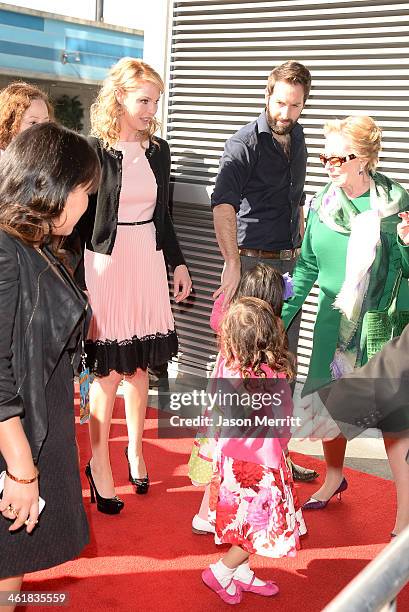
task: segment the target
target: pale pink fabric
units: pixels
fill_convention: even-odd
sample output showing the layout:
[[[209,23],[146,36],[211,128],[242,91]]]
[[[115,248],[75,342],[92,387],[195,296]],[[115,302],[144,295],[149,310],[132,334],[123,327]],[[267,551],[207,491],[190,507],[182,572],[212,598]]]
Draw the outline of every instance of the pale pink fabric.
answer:
[[[175,328],[170,305],[166,270],[163,252],[156,250],[155,227],[153,223],[137,226],[118,226],[114,247],[111,256],[85,250],[85,269],[86,283],[93,314],[88,337],[92,340],[115,340],[122,341],[136,336],[140,339],[157,333],[166,334]],[[119,203],[118,220],[124,222],[140,221],[151,219],[155,208],[157,188],[155,178],[145,155],[145,151],[138,142],[119,142],[117,147],[123,154],[122,184]]]

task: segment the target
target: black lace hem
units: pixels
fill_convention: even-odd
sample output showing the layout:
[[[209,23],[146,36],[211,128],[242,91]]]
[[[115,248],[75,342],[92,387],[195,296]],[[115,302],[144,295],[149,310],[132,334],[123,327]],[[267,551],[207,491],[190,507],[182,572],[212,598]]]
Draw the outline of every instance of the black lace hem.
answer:
[[[139,368],[143,369],[160,366],[167,362],[178,353],[178,340],[175,330],[169,330],[167,334],[158,333],[140,338],[136,337],[120,341],[114,340],[107,340],[87,341],[85,345],[87,356],[86,360],[91,372],[97,376],[106,376],[113,370],[126,375],[131,375]]]

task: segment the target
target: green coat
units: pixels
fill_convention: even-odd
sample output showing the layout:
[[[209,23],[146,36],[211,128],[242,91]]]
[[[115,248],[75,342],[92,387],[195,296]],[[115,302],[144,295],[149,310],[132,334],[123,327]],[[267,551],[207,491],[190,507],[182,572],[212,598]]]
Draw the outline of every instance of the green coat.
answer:
[[[337,232],[330,228],[321,221],[317,212],[323,191],[314,199],[314,206],[309,213],[300,256],[294,271],[294,295],[284,306],[282,316],[286,329],[303,304],[315,282],[320,286],[317,316],[313,334],[313,345],[308,375],[302,395],[310,393],[331,381],[330,365],[333,360],[338,340],[341,312],[333,308],[333,303],[343,284],[345,277],[347,247],[350,234]],[[396,228],[401,219],[396,214],[381,219],[381,240],[376,252],[375,260],[371,267],[369,284],[366,301],[366,309],[384,308],[390,300],[392,289],[398,270],[402,268],[404,277],[399,294],[398,306],[409,310],[409,288],[407,280],[409,276],[409,248],[402,245],[397,237]],[[375,183],[380,180],[395,191],[399,191],[399,211],[409,210],[409,195],[401,186],[380,174],[374,174]],[[366,344],[362,329],[358,329],[358,339],[363,350],[357,367],[366,363]]]

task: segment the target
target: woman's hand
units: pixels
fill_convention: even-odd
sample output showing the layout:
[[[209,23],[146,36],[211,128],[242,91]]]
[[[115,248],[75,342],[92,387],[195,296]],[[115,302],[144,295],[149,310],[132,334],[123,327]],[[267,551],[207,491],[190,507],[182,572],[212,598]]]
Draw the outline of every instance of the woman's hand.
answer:
[[[403,220],[397,225],[397,231],[398,235],[401,240],[405,245],[409,245],[409,211],[399,213],[399,217]]]
[[[0,501],[0,511],[6,519],[10,519],[14,521],[8,531],[15,531],[21,528],[25,523],[27,533],[31,533],[35,527],[38,520],[39,512],[39,496],[38,479],[29,484],[17,483],[6,476],[2,499]],[[35,467],[31,472],[35,474]]]
[[[20,528],[27,522],[27,533],[33,532],[39,513],[39,497],[38,478],[28,484],[15,481],[6,475],[4,484],[3,497],[0,501],[0,512],[4,517],[14,521],[9,530],[14,531]],[[37,472],[33,460],[30,446],[21,423],[20,417],[16,416],[0,422],[0,452],[4,459],[10,474],[18,479],[33,479]]]
[[[180,302],[190,295],[192,288],[192,282],[186,265],[178,265],[174,270],[173,276],[174,290],[174,298],[176,303]]]

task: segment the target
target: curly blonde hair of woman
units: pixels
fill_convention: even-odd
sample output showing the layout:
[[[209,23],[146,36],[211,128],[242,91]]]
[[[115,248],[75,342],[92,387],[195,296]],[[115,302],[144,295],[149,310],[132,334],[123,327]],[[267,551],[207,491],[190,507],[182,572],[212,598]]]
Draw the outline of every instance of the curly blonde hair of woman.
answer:
[[[351,152],[359,158],[367,160],[367,165],[368,171],[374,171],[378,163],[381,146],[382,131],[370,116],[364,116],[354,115],[349,116],[342,120],[335,120],[327,122],[324,127],[324,134],[326,135],[332,132],[340,133],[351,143]]]
[[[23,116],[26,111],[30,106],[33,100],[43,100],[47,107],[49,115],[50,121],[54,121],[54,116],[53,109],[49,100],[47,94],[34,85],[22,81],[10,83],[7,87],[0,91],[0,149],[4,150],[19,132]]]
[[[157,86],[162,94],[164,90],[164,84],[160,76],[151,66],[139,59],[124,57],[117,62],[110,70],[95,101],[91,106],[90,112],[91,122],[91,134],[101,140],[105,148],[113,147],[118,142],[120,135],[120,120],[123,110],[116,97],[116,90],[130,91],[138,86],[138,81],[147,81]],[[154,117],[151,121],[147,130],[140,133],[141,140],[152,139],[154,134],[160,127],[159,121]]]

